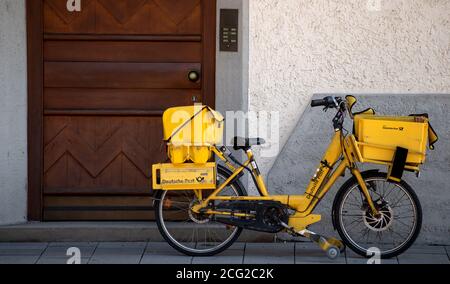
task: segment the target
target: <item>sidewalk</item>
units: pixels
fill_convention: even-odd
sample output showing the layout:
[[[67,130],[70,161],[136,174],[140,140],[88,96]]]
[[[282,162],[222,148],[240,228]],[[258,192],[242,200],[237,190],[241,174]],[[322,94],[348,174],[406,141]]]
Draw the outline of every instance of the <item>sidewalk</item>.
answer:
[[[76,247],[81,250],[81,263],[86,264],[366,264],[367,260],[358,256],[349,250],[337,260],[331,260],[313,243],[237,243],[228,250],[218,256],[205,258],[191,257],[180,255],[165,243],[143,242],[130,242],[128,243],[0,243],[0,264],[65,264],[69,258],[66,254],[69,248]],[[450,264],[450,247],[440,246],[415,246],[397,258],[381,261],[386,264]]]

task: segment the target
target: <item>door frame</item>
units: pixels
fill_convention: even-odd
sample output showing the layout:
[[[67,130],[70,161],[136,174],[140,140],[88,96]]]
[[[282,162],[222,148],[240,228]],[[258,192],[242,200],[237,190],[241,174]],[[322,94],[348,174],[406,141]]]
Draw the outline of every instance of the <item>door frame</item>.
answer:
[[[28,113],[27,118],[28,124],[27,128],[28,142],[28,199],[27,204],[29,221],[43,221],[43,192],[44,132],[44,59],[43,54],[44,32],[43,7],[43,0],[26,0],[27,42],[27,51]],[[202,64],[202,90],[203,102],[210,106],[215,107],[216,48],[216,19],[217,15],[216,6],[216,0],[202,0],[202,15],[203,19],[202,32],[203,53]]]

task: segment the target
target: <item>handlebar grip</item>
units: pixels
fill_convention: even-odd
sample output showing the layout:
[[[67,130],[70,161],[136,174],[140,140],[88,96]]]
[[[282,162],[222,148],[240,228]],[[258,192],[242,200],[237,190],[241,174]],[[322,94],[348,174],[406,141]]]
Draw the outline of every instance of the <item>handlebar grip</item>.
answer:
[[[313,107],[327,106],[328,104],[328,103],[325,99],[321,99],[319,100],[313,100],[311,103],[311,107],[315,108]]]

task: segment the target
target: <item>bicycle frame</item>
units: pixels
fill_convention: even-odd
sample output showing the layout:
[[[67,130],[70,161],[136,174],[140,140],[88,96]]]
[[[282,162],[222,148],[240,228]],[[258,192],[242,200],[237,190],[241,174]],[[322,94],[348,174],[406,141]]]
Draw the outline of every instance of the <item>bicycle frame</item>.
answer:
[[[225,162],[228,168],[234,173],[210,195],[206,199],[202,199],[202,190],[196,190],[195,193],[202,202],[191,209],[198,213],[203,209],[207,208],[211,201],[274,201],[279,202],[287,206],[296,212],[289,220],[289,227],[293,229],[297,232],[304,230],[310,225],[321,221],[321,216],[312,214],[316,207],[340,177],[345,176],[346,169],[349,169],[358,182],[361,190],[367,201],[370,208],[374,214],[379,214],[376,208],[361,174],[355,164],[355,159],[356,155],[353,134],[345,138],[341,130],[337,130],[319,166],[315,175],[311,180],[304,195],[277,195],[271,196],[268,192],[266,185],[255,160],[254,155],[251,149],[246,151],[247,161],[238,168],[234,167],[220,150],[215,147],[212,149],[219,159]],[[219,196],[220,193],[228,186],[246,169],[250,169],[253,178],[261,196],[249,196],[239,197]],[[215,215],[220,215],[240,217],[248,217],[248,215],[244,214],[207,210],[202,214]]]

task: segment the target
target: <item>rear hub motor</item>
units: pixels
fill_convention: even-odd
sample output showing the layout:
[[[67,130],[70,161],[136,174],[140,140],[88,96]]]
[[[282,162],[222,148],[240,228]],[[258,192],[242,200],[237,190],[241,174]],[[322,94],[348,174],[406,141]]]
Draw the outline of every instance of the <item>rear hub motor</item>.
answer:
[[[190,210],[188,212],[189,217],[194,223],[199,224],[205,224],[209,222],[210,222],[210,217],[204,214],[200,214],[193,212],[191,208],[195,207],[194,206],[199,204],[198,200],[194,199],[190,204],[189,206]]]

